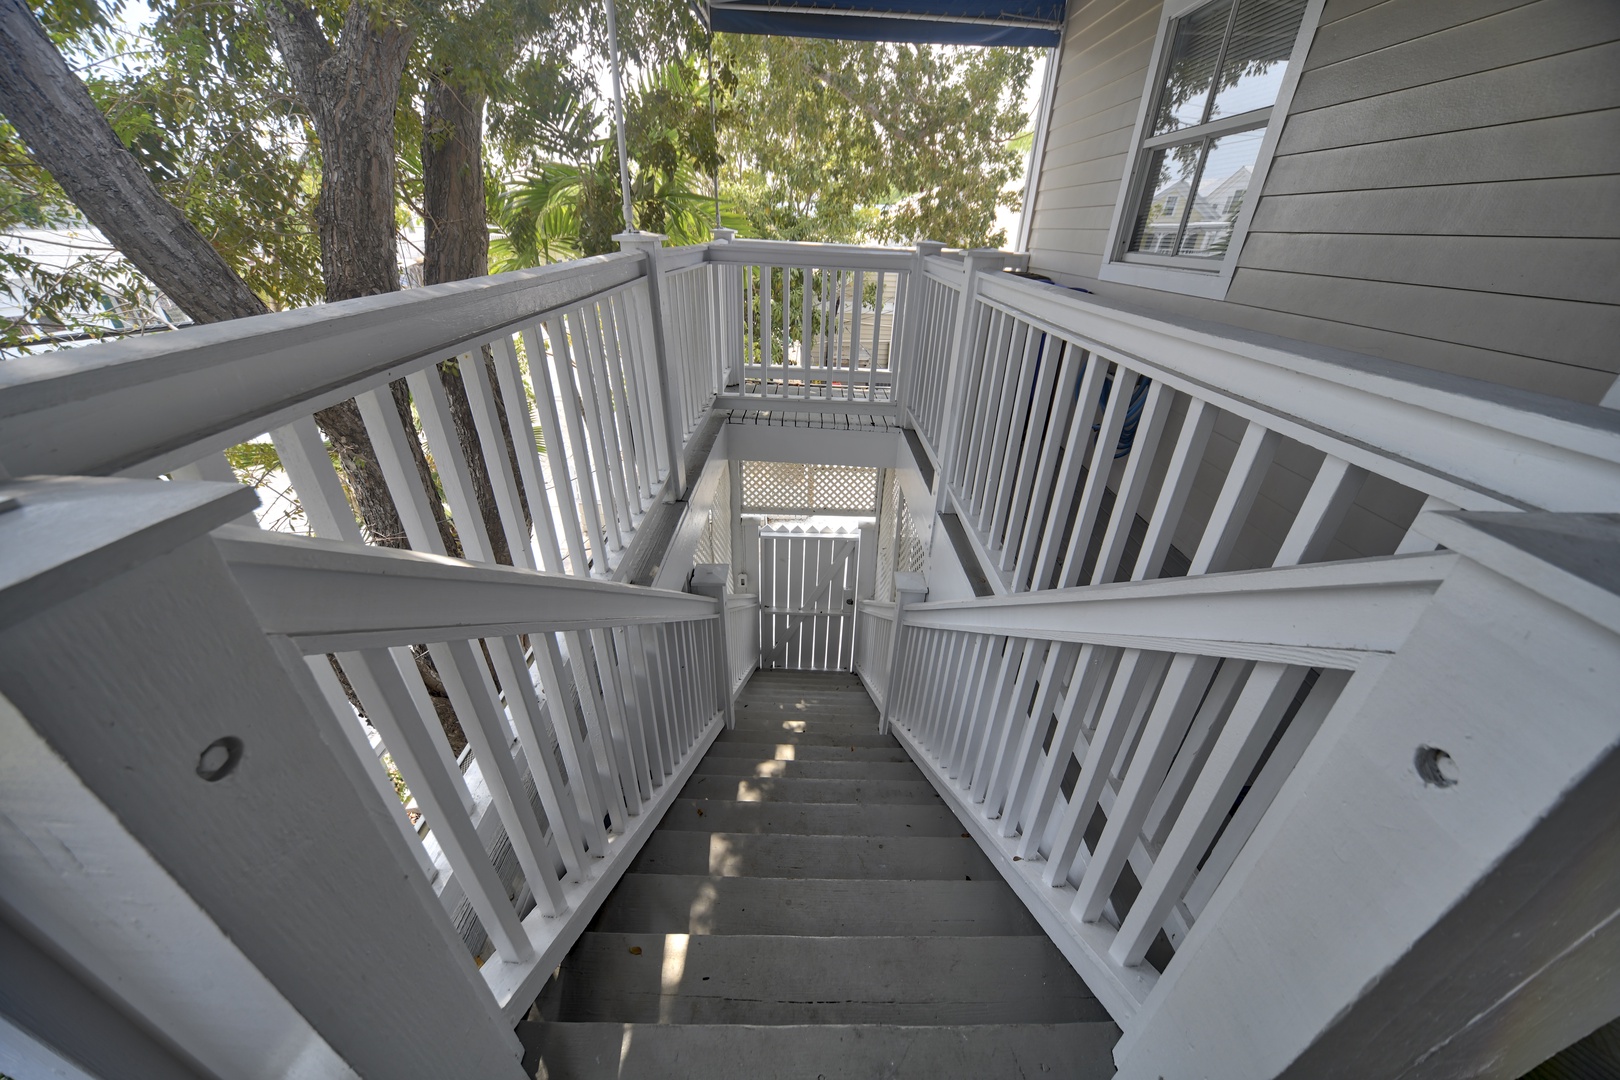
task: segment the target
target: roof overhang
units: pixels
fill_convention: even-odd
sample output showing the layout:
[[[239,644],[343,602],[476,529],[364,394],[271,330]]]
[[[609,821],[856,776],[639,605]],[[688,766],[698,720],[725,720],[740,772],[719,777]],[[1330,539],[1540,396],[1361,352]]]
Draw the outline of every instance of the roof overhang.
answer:
[[[850,40],[990,46],[1056,46],[1060,40],[1066,0],[882,0],[877,5],[850,0],[793,0],[784,3],[767,0],[704,0],[703,11],[712,30],[721,32]]]

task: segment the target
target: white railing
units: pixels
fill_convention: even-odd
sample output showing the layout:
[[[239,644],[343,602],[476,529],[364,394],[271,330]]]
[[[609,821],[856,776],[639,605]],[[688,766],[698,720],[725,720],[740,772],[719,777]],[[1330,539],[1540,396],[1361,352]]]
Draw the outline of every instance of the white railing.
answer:
[[[891,648],[896,611],[896,604],[864,600],[857,605],[854,651],[854,671],[862,680],[875,704],[882,708],[886,699]]]
[[[1426,542],[1405,532],[1419,509],[1602,509],[1620,506],[1620,430],[1600,410],[1390,363],[1258,337],[1228,336],[1123,311],[1059,288],[931,255],[915,358],[917,378],[907,408],[944,474],[948,495],[998,592],[1016,592],[1417,550]],[[971,288],[971,309],[959,312],[962,289]],[[960,324],[953,337],[947,326],[954,311]]]
[[[1160,969],[1181,942],[1353,673],[1367,657],[1396,652],[1456,556],[1433,554],[1273,571],[1055,591],[1037,596],[909,607],[888,719],[985,844],[1002,855],[1030,905],[1081,968],[1119,1023],[1127,1023],[1153,986],[1157,972],[1142,962],[1162,932],[1164,954],[1152,957]],[[1120,885],[1127,868],[1142,891],[1134,896]]]
[[[741,358],[732,374],[743,397],[855,403],[893,403],[896,399],[904,350],[903,315],[914,259],[911,251],[758,241],[736,241],[711,247],[710,258],[729,271],[730,293],[740,288],[740,319],[726,323],[732,336],[725,353]]]
[[[327,705],[334,745],[349,744],[360,758],[379,800],[411,842],[416,864],[401,870],[428,875],[451,918],[464,895],[482,933],[455,930],[473,945],[487,989],[514,1023],[580,932],[716,734],[732,688],[719,682],[720,615],[709,598],[497,567],[479,567],[239,529],[220,532],[218,545],[267,635],[291,639]],[[459,761],[450,752],[428,680],[441,684],[471,751]],[[516,863],[505,876],[488,850],[496,834],[509,843]],[[391,757],[392,778],[379,757]]]
[[[739,594],[727,597],[726,613],[728,632],[729,666],[733,696],[741,690],[758,666],[760,653],[759,636],[758,596],[751,594]]]

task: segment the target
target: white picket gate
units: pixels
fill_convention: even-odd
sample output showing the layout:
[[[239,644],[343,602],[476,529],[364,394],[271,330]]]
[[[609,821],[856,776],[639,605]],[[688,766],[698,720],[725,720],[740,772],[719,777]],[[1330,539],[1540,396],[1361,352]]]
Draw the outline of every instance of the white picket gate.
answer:
[[[760,667],[809,671],[851,670],[854,656],[855,604],[859,534],[819,533],[797,530],[760,533]]]

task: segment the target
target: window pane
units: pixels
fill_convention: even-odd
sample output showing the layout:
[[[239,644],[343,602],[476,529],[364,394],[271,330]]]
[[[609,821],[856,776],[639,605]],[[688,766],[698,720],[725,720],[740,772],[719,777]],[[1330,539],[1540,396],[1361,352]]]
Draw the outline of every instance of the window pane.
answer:
[[[1265,128],[1260,128],[1224,136],[1211,142],[1198,183],[1198,194],[1193,203],[1177,254],[1216,259],[1225,256],[1235,222],[1245,201],[1259,151],[1265,135]]]
[[[1221,77],[1209,119],[1235,115],[1275,104],[1286,70],[1287,62],[1293,50],[1306,5],[1305,0],[1241,0],[1222,65]]]
[[[1177,228],[1185,215],[1198,158],[1205,144],[1204,140],[1195,140],[1189,143],[1153,150],[1149,163],[1148,179],[1126,251],[1170,255],[1174,249]]]
[[[1160,89],[1157,114],[1152,134],[1156,135],[1205,122],[1204,116],[1222,43],[1229,22],[1232,0],[1218,0],[1177,21],[1164,83]]]

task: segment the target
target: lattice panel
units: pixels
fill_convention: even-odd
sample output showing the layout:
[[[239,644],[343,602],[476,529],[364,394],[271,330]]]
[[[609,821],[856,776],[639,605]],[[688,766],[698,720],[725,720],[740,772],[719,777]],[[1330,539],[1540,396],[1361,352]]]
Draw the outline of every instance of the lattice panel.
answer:
[[[896,483],[897,495],[897,517],[899,529],[895,566],[896,572],[923,572],[925,563],[925,550],[913,516],[910,512],[903,493]]]
[[[721,476],[714,505],[710,510],[694,554],[694,565],[709,563],[732,564],[732,522],[734,516],[731,503],[730,465],[726,472]]]
[[[840,514],[876,515],[878,507],[878,472],[876,468],[751,461],[743,463],[743,513]]]

